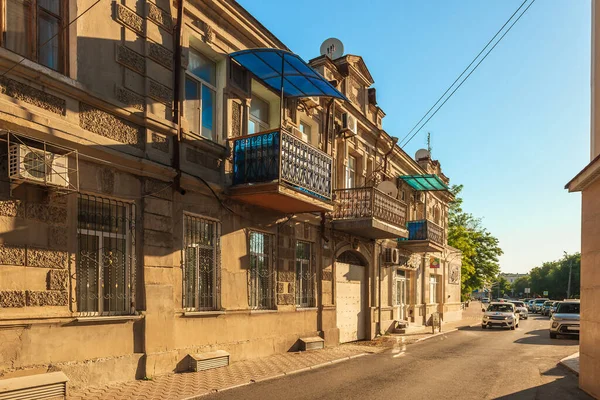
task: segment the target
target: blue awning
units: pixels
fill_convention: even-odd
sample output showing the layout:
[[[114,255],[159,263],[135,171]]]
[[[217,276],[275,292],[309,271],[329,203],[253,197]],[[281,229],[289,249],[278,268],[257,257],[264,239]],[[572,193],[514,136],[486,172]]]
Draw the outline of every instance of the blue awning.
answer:
[[[403,180],[414,189],[418,191],[447,191],[449,188],[437,175],[433,174],[426,174],[422,175],[411,175],[399,176]]]
[[[340,92],[321,75],[312,68],[296,54],[284,50],[264,48],[259,48],[233,52],[230,57],[247,69],[259,79],[279,93],[280,91],[283,77],[283,93],[285,97],[330,97],[348,101],[346,97]]]

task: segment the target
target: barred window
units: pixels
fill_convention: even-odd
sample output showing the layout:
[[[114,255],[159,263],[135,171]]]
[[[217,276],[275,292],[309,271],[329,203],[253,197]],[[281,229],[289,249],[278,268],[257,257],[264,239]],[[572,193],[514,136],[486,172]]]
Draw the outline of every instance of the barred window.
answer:
[[[274,308],[274,270],[273,266],[274,258],[274,235],[264,233],[251,230],[249,238],[249,259],[250,263],[249,276],[249,307],[256,309],[270,309]]]
[[[183,307],[190,310],[214,310],[220,307],[219,301],[220,253],[221,224],[213,220],[185,214],[184,219],[184,260],[183,283]]]
[[[135,312],[134,298],[135,276],[135,258],[134,254],[135,240],[134,218],[135,214],[134,205],[114,200],[88,195],[80,195],[78,199],[78,248],[76,270],[76,291],[78,312],[96,315],[126,314]]]
[[[309,307],[314,306],[315,290],[314,291],[315,283],[314,285],[315,276],[311,260],[312,250],[312,243],[299,241],[296,244],[296,305],[300,307]]]

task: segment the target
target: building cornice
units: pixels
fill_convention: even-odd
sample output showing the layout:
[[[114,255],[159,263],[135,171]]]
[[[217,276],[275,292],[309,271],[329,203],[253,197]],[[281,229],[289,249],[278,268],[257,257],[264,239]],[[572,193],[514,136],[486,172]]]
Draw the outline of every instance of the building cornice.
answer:
[[[595,158],[585,167],[573,178],[565,185],[565,189],[566,189],[570,192],[579,192],[584,190],[590,185],[596,181],[600,175],[600,155]]]

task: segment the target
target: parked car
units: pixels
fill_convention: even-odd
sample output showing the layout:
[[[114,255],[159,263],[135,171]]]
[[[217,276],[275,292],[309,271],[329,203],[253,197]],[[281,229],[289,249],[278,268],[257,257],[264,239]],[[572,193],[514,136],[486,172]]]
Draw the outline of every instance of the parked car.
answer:
[[[549,313],[550,318],[556,311],[557,307],[559,303],[559,301],[554,301],[556,302],[553,302],[550,308]]]
[[[572,300],[559,302],[556,312],[552,316],[549,331],[549,336],[553,339],[557,338],[557,335],[579,335],[580,327],[580,302]]]
[[[551,307],[554,302],[555,301],[548,300],[543,303],[541,310],[541,314],[545,316],[549,316],[550,307]]]
[[[512,330],[519,326],[519,315],[516,311],[516,307],[513,303],[505,302],[493,302],[486,308],[481,309],[484,313],[482,320],[482,329],[496,327],[509,328]]]
[[[548,301],[550,299],[544,298],[539,298],[534,300],[533,309],[533,313],[541,313],[542,305],[543,307],[544,302]]]
[[[483,297],[481,301],[483,303],[489,303],[489,298],[485,297]]]
[[[526,304],[522,301],[511,301],[511,303],[515,305],[516,309],[519,314],[519,319],[528,319],[528,310]]]
[[[535,299],[531,299],[527,301],[527,304],[528,310],[531,314],[534,310],[533,308]]]

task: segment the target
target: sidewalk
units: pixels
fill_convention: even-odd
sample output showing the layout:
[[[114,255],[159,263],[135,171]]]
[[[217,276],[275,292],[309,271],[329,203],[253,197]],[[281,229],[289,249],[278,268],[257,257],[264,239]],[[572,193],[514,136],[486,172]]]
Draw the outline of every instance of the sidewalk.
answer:
[[[92,400],[128,400],[132,399],[155,400],[190,400],[207,394],[278,377],[317,368],[384,350],[353,344],[345,344],[337,347],[305,352],[279,354],[267,357],[245,361],[235,362],[226,367],[199,372],[182,373],[159,376],[147,381],[133,381],[109,385],[70,390],[68,400],[87,399]]]
[[[579,352],[577,352],[563,359],[558,363],[563,366],[572,372],[576,375],[579,376]]]

